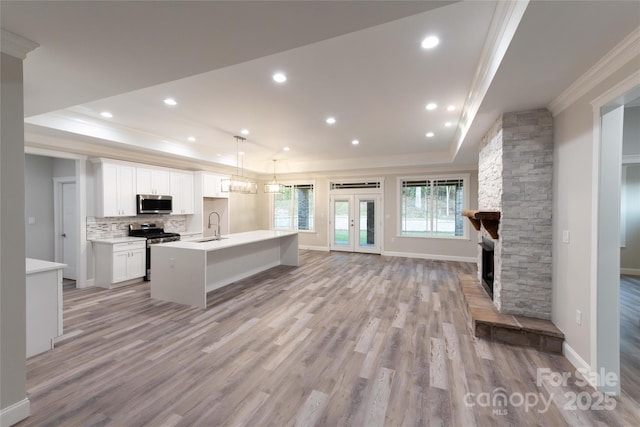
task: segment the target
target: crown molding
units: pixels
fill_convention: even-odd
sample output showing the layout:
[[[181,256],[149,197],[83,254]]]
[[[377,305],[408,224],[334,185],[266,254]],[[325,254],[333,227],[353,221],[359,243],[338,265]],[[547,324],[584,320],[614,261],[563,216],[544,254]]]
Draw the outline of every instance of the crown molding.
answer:
[[[452,141],[451,157],[455,158],[467,135],[482,102],[515,34],[530,0],[518,0],[506,2],[499,1],[496,6],[472,82],[471,87],[462,110],[460,122]]]
[[[616,71],[640,54],[640,25],[619,43],[609,52],[550,103],[548,107],[554,117],[559,114],[607,78]]]
[[[1,41],[0,46],[1,52],[20,59],[24,60],[28,53],[39,47],[39,44],[28,39],[13,33],[4,29],[0,29],[0,37]]]

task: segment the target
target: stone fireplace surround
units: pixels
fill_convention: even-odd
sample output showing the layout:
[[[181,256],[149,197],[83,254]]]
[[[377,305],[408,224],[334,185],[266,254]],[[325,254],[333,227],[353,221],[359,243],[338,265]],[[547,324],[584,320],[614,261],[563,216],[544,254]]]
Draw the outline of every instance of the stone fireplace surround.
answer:
[[[503,113],[480,142],[479,165],[479,190],[478,209],[482,211],[500,211],[499,236],[496,240],[482,227],[478,233],[478,243],[484,237],[493,240],[494,246],[493,305],[502,313],[544,319],[551,318],[552,225],[551,221],[552,197],[553,122],[551,114],[546,108],[527,111]],[[482,281],[482,247],[478,245],[478,279]]]

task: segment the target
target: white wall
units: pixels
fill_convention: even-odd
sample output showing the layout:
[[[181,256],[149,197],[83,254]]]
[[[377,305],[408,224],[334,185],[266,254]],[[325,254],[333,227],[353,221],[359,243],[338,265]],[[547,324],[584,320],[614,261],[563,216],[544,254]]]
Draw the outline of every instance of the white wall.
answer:
[[[30,154],[25,154],[25,229],[26,257],[51,261],[55,261],[54,210],[54,187],[53,178],[75,176],[75,160],[62,159]],[[29,224],[28,218],[35,218],[35,224]]]
[[[554,173],[553,196],[553,305],[552,320],[565,334],[566,342],[586,361],[590,364],[591,328],[591,272],[592,230],[596,228],[596,221],[592,214],[593,191],[592,187],[593,167],[593,112],[590,102],[629,76],[637,70],[637,61],[631,61],[611,75],[567,108],[554,117]],[[570,230],[570,243],[562,243],[562,230]],[[582,311],[582,325],[576,323],[576,310]]]
[[[259,195],[262,191],[260,185],[258,194],[229,193],[229,213],[230,217],[229,224],[229,233],[237,233],[261,229],[261,223],[259,205]]]
[[[635,107],[625,107],[624,114],[623,143],[623,155],[640,155],[640,106]]]
[[[1,113],[0,142],[0,233],[2,237],[0,242],[0,410],[14,423],[29,413],[29,402],[26,395],[26,298],[25,252],[24,233],[25,226],[24,181],[24,136],[22,60],[2,53],[0,61],[0,109]],[[4,424],[4,417],[0,423]]]
[[[53,177],[74,177],[76,174],[76,162],[75,160],[59,158],[53,158]]]
[[[54,159],[37,155],[25,154],[25,233],[26,257],[50,261],[55,261],[54,256],[54,212],[53,189],[53,179]],[[29,218],[35,220],[35,224],[29,224]]]
[[[640,275],[640,163],[624,165],[626,182],[623,181],[622,196],[625,200],[625,211],[622,216],[625,221],[623,228],[625,235],[625,245],[621,250],[620,256],[623,272]],[[625,107],[624,114],[623,143],[623,156],[640,156],[640,106]]]
[[[372,170],[368,173],[359,176],[349,176],[349,179],[366,178],[384,178],[384,188],[383,201],[384,219],[383,252],[400,253],[409,256],[426,256],[431,255],[435,258],[446,259],[458,259],[463,258],[470,262],[475,262],[477,255],[477,240],[476,231],[465,218],[465,226],[469,227],[469,239],[421,238],[404,237],[398,236],[399,209],[398,204],[398,194],[399,190],[397,182],[398,177],[407,176],[416,176],[434,174],[470,174],[469,197],[470,205],[468,209],[477,209],[478,191],[477,170],[444,168],[435,167],[428,169],[399,169],[392,172]],[[299,237],[299,245],[305,247],[328,249],[329,245],[329,231],[328,227],[329,207],[329,185],[331,181],[345,179],[342,175],[335,174],[328,176],[313,175],[307,176],[301,175],[279,176],[278,180],[282,182],[315,182],[315,232],[300,232]],[[269,220],[270,196],[259,191],[260,217],[260,227],[266,229],[270,228]]]
[[[628,272],[632,272],[637,275],[640,275],[640,164],[630,164],[625,166],[626,170],[626,181],[621,190],[626,198],[626,211],[624,217],[626,221],[625,228],[625,246],[621,248],[620,257],[621,260],[620,267]]]

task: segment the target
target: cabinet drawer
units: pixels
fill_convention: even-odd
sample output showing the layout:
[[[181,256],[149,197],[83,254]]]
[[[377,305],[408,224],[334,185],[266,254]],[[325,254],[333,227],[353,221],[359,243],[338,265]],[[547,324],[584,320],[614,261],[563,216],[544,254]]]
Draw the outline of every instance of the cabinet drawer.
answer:
[[[146,248],[146,241],[133,241],[135,242],[118,243],[113,245],[113,252],[128,251],[139,249],[143,249]]]

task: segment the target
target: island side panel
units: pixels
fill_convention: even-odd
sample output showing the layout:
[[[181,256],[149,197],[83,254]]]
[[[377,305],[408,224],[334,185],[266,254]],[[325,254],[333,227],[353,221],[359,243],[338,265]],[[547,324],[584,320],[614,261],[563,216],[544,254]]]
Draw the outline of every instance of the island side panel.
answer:
[[[280,263],[280,238],[272,239],[245,244],[208,252],[207,261],[207,291],[211,291],[281,264]]]
[[[299,255],[298,234],[292,234],[294,235],[284,236],[280,238],[280,261],[281,265],[295,266],[299,266]]]
[[[58,270],[46,270],[26,275],[26,358],[53,349],[53,340],[58,334],[59,329],[58,326],[59,312],[58,301]]]
[[[206,309],[206,252],[202,251],[158,245],[151,245],[151,252],[152,261],[151,266],[151,297],[162,300],[184,304]]]

